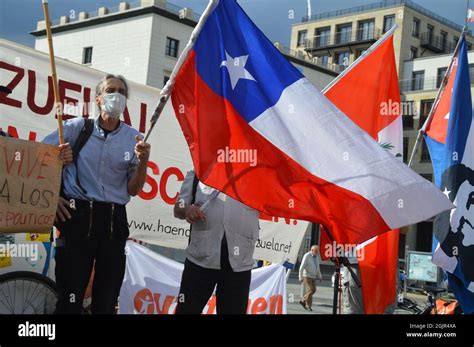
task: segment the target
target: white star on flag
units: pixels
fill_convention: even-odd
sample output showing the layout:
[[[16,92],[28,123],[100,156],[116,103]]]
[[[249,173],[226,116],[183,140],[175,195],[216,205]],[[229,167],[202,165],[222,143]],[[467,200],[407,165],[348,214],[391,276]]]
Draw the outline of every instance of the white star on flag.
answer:
[[[447,196],[448,199],[450,199],[449,195],[451,192],[450,190],[449,192],[445,186],[445,191],[444,189],[443,194]]]
[[[227,52],[225,52],[226,56],[226,60],[222,61],[220,67],[226,66],[229,73],[232,89],[234,90],[236,86],[240,79],[243,79],[256,81],[255,79],[245,68],[247,61],[249,55],[242,56],[234,58],[230,56]]]

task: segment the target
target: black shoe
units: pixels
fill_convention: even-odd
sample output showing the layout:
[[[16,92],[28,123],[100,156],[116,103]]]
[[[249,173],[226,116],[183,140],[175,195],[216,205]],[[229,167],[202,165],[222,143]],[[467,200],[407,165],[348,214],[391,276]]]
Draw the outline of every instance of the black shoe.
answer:
[[[311,307],[312,306],[308,306],[307,308],[309,311],[313,311]]]
[[[308,309],[306,305],[303,301],[299,301],[299,302],[305,310],[309,310]]]

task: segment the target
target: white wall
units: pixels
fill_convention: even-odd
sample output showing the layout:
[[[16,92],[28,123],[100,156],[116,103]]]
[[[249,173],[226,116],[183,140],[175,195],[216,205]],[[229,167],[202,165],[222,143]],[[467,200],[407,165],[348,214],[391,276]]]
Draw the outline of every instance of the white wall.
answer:
[[[53,34],[53,40],[56,56],[78,63],[82,63],[84,47],[93,46],[92,62],[89,66],[96,69],[110,73],[123,75],[128,79],[141,84],[146,84],[148,71],[150,46],[153,17],[153,13],[143,16],[130,18],[73,30]],[[48,53],[46,37],[36,38],[35,49]]]
[[[165,72],[171,72],[178,59],[171,57],[165,55],[166,39],[168,37],[179,40],[178,58],[188,41],[194,28],[161,16],[154,16],[152,20],[152,29],[147,33],[151,35],[150,56],[148,67],[146,84],[159,88],[163,88],[163,83]]]
[[[438,73],[438,68],[448,67],[450,63],[452,58],[452,54],[446,54],[444,55],[436,56],[434,57],[420,58],[410,61],[405,61],[404,75],[403,79],[408,80],[412,79],[412,72],[417,71],[425,71],[425,82],[427,82],[431,79],[436,77]],[[474,63],[474,52],[468,52],[468,60],[470,63]]]
[[[166,38],[170,37],[180,41],[178,55],[182,52],[192,33],[193,27],[181,23],[155,14],[148,14],[143,16],[128,18],[53,34],[55,52],[56,56],[78,63],[82,64],[84,47],[93,47],[92,62],[89,66],[95,69],[115,74],[120,74],[129,80],[162,89],[165,75],[169,75],[178,59],[165,55]],[[320,91],[334,78],[334,76],[293,63]],[[48,53],[48,49],[46,37],[36,38],[35,49]]]

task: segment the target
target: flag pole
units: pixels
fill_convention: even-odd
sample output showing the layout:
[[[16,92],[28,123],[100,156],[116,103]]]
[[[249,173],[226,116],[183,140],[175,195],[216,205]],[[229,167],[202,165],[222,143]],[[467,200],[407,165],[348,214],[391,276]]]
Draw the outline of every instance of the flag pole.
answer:
[[[335,277],[333,295],[333,303],[332,314],[337,314],[338,302],[339,297],[342,296],[342,288],[339,288],[339,284],[341,275],[341,265],[344,265],[348,270],[351,276],[358,288],[362,288],[362,284],[359,278],[355,273],[352,267],[346,256],[337,256],[331,257],[331,261],[333,261],[335,265]],[[326,226],[322,225],[323,226],[323,230],[326,234],[332,243],[332,244],[336,244],[335,239],[329,230]],[[342,307],[339,304],[340,311]]]
[[[461,37],[459,40],[453,53],[453,57],[452,58],[449,66],[445,73],[441,84],[436,95],[435,100],[432,105],[428,116],[423,125],[419,131],[408,163],[408,167],[412,167],[414,157],[418,151],[419,146],[422,138],[425,133],[427,128],[430,124],[437,107],[440,99],[444,91],[447,84],[449,78],[450,72],[454,63],[454,59],[458,52],[462,36],[465,35],[466,26],[462,29]]]
[[[467,28],[468,22],[468,16],[470,8],[470,0],[467,0],[467,8],[465,22],[465,28]]]
[[[143,141],[147,142],[150,135],[156,124],[169,98],[174,87],[176,76],[190,53],[205,23],[212,12],[219,2],[219,0],[210,0],[205,10],[199,20],[198,23],[192,33],[188,42],[174,67],[169,79],[161,92],[159,101],[150,120],[151,125]]]
[[[48,0],[42,0],[45,21],[46,27],[46,31],[49,49],[50,62],[52,75],[53,88],[55,100],[55,104],[58,127],[59,141],[60,144],[64,144],[63,118],[62,106],[59,93],[58,83],[56,69],[54,50],[52,38],[52,34],[49,13]]]

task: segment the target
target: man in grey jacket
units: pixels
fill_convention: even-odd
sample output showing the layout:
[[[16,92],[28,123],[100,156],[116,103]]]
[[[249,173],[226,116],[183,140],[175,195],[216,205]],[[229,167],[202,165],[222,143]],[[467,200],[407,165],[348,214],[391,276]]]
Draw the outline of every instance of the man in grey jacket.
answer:
[[[299,272],[299,281],[303,282],[304,290],[304,294],[301,300],[300,299],[300,304],[307,310],[312,311],[312,298],[316,290],[316,277],[321,281],[322,277],[320,269],[319,252],[319,246],[313,245],[311,248],[310,252],[308,252],[303,256]]]
[[[186,251],[187,256],[182,277],[180,291],[176,310],[176,314],[200,314],[206,305],[216,286],[216,309],[218,314],[245,314],[247,309],[252,267],[254,263],[253,254],[259,231],[259,213],[226,195],[196,180],[194,171],[189,171],[185,179],[174,208],[175,217],[187,220],[192,226],[192,231],[190,235],[190,242]],[[203,212],[200,206],[209,201]]]

